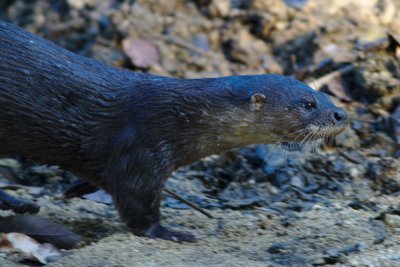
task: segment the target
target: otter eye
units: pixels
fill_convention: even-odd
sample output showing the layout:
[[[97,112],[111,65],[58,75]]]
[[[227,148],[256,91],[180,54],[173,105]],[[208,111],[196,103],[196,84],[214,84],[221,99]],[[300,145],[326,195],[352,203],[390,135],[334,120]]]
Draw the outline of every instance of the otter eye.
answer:
[[[303,105],[306,110],[309,110],[317,108],[316,107],[316,103],[314,102],[308,101],[303,104]]]

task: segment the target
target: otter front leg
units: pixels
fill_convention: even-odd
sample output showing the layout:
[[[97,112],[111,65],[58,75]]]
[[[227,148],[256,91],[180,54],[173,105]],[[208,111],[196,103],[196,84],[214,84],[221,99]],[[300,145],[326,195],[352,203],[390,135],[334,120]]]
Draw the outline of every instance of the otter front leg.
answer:
[[[108,177],[110,186],[107,191],[113,196],[114,203],[120,214],[135,235],[153,238],[157,238],[179,242],[192,242],[196,241],[195,236],[187,232],[180,232],[171,230],[165,227],[160,224],[160,206],[162,190],[164,182],[160,175],[156,175],[157,172],[147,164],[139,164],[132,160],[129,165],[121,166],[124,160],[120,160],[119,168],[114,164],[112,174]]]
[[[139,236],[145,236],[151,238],[157,238],[179,242],[193,242],[197,240],[194,235],[188,232],[184,232],[176,231],[169,229],[161,225],[160,222],[159,207],[160,209],[159,201],[155,199],[159,199],[159,195],[153,195],[154,199],[151,204],[148,201],[142,202],[142,199],[135,198],[132,203],[136,203],[131,206],[132,210],[129,211],[127,215],[126,215],[121,212],[122,216],[128,216],[127,223],[130,228],[131,228],[133,233]]]

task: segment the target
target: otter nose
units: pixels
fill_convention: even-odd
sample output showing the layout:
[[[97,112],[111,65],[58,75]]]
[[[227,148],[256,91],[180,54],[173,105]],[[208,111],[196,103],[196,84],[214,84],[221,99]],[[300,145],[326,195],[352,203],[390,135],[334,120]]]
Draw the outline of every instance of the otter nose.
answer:
[[[335,122],[339,123],[344,124],[347,122],[347,115],[345,111],[341,109],[340,109],[333,111],[333,117],[335,121]]]

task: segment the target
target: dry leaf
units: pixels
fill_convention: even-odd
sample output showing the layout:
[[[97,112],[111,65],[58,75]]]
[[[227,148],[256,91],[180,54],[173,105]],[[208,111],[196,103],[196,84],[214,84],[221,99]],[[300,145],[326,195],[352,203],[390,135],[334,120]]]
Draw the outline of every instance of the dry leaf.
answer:
[[[6,233],[17,232],[25,234],[43,243],[49,243],[61,249],[70,249],[82,240],[82,237],[66,229],[62,226],[42,217],[31,215],[20,215],[16,216],[12,216],[4,218],[0,220],[0,232]]]
[[[352,100],[351,96],[350,95],[348,87],[349,87],[348,82],[340,76],[334,78],[327,83],[328,91],[339,99],[346,102],[351,102]]]
[[[113,203],[112,198],[112,196],[105,191],[103,190],[99,190],[93,193],[82,195],[83,198],[95,201],[101,203],[107,204],[111,204]]]
[[[387,51],[393,52],[395,56],[399,59],[400,59],[400,36],[393,33],[388,33],[389,45],[387,49],[389,50]]]
[[[61,256],[60,251],[56,249],[53,245],[49,244],[41,244],[32,238],[26,235],[19,233],[9,233],[7,234],[1,234],[0,241],[0,250],[8,252],[16,252],[14,251],[22,252],[24,257],[28,259],[34,260],[39,262],[45,264],[57,257]]]
[[[147,68],[157,63],[159,59],[159,55],[157,49],[154,44],[146,40],[142,40],[124,39],[122,43],[124,52],[130,59],[133,65],[140,68]]]
[[[308,1],[309,0],[284,0],[284,3],[289,6],[300,9],[304,8]]]

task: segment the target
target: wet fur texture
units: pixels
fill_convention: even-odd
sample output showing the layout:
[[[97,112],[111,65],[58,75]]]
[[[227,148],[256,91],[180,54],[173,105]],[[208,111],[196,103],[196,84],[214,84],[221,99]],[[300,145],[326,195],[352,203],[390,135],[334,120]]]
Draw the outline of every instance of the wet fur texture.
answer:
[[[174,169],[205,156],[235,147],[255,143],[273,143],[284,140],[297,141],[316,137],[317,133],[310,135],[311,129],[331,129],[330,135],[339,133],[345,126],[347,119],[337,120],[333,114],[345,114],[342,110],[335,107],[326,95],[314,91],[300,81],[277,75],[235,76],[211,79],[176,79],[136,73],[111,67],[67,51],[46,40],[24,31],[8,23],[0,22],[0,151],[1,155],[16,154],[31,158],[41,163],[58,165],[95,185],[103,188],[111,194],[122,217],[136,234],[180,241],[190,241],[194,238],[189,235],[170,231],[160,225],[160,201],[163,184]],[[309,110],[303,107],[310,102],[315,103],[315,108]]]

